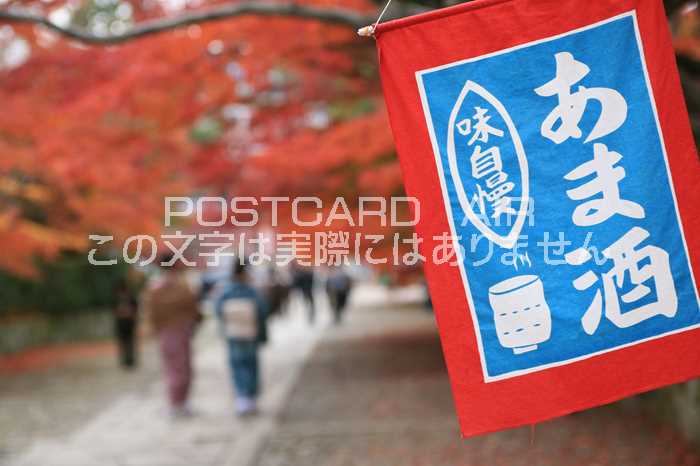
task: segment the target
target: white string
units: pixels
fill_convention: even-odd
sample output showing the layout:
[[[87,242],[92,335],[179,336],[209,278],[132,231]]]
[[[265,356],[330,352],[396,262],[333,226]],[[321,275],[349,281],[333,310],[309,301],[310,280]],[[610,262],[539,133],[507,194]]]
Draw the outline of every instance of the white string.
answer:
[[[380,14],[372,28],[374,32],[375,29],[376,31],[376,28],[384,15],[388,9],[392,1],[393,0],[388,0],[386,4]]]
[[[360,36],[373,36],[376,29],[379,23],[391,4],[392,0],[388,0],[378,17],[375,23],[372,25],[361,28],[357,31]]]

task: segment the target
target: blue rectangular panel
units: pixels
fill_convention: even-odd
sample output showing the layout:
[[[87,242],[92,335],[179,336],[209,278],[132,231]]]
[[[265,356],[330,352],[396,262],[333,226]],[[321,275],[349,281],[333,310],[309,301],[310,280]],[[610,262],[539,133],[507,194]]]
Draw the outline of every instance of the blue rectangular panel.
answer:
[[[464,256],[461,266],[472,310],[477,322],[485,379],[489,381],[559,365],[700,325],[697,293],[690,268],[633,12],[571,33],[486,56],[422,71],[417,76],[451,221]]]

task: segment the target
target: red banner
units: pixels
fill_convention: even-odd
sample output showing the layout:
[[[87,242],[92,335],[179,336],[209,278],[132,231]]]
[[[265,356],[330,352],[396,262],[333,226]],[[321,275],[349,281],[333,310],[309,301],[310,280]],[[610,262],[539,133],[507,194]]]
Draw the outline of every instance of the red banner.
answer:
[[[432,251],[448,238],[457,260],[441,264],[428,257],[426,271],[462,431],[465,436],[542,421],[700,375],[700,309],[697,286],[700,277],[700,164],[691,133],[663,5],[660,0],[477,0],[457,6],[379,25],[376,34],[384,92],[408,194],[421,201],[421,218],[417,228],[425,251]]]

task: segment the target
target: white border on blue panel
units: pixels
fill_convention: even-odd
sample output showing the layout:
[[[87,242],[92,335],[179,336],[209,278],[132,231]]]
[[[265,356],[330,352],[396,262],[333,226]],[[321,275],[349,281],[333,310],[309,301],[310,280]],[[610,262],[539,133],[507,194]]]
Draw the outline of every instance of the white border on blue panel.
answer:
[[[675,189],[668,160],[667,151],[660,124],[656,103],[651,85],[637,20],[636,10],[627,12],[593,24],[561,34],[523,44],[499,51],[422,70],[415,73],[424,112],[439,175],[443,199],[455,249],[458,255],[460,272],[465,289],[476,336],[480,360],[485,383],[516,377],[543,370],[568,364],[656,339],[698,328],[700,324],[693,325],[625,344],[569,359],[513,371],[495,376],[489,376],[487,369],[480,329],[473,300],[464,265],[465,260],[458,240],[438,145],[423,81],[424,74],[504,54],[589,30],[631,16],[633,20],[636,38],[648,93],[650,99],[664,158],[669,184],[674,202],[674,206],[694,290],[697,302],[700,308],[700,298],[692,266],[678,207]]]

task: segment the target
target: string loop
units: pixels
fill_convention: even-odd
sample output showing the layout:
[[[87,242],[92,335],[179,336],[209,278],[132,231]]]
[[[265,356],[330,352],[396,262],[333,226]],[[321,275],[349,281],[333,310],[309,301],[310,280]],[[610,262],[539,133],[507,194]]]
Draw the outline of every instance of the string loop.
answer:
[[[358,35],[365,37],[373,36],[379,23],[391,4],[392,0],[388,0],[379,15],[376,21],[373,25],[366,26],[361,28],[357,31]]]

